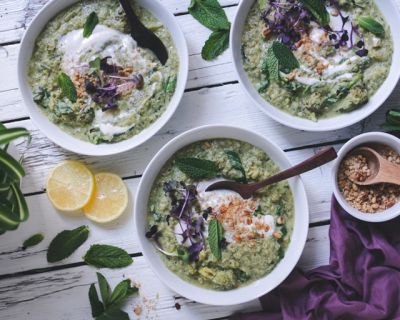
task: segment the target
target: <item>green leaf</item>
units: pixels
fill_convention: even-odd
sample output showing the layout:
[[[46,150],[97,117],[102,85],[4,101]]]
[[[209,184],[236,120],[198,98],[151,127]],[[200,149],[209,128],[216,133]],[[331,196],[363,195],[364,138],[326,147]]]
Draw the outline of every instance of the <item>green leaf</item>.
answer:
[[[208,231],[208,243],[210,247],[210,249],[212,253],[217,259],[221,259],[222,256],[220,243],[223,238],[224,231],[222,226],[220,222],[217,220],[212,220],[209,222]]]
[[[60,233],[52,240],[48,249],[47,256],[47,262],[55,262],[60,261],[68,257],[79,247],[86,241],[89,235],[89,230],[87,226],[82,226],[72,230],[65,230]]]
[[[4,150],[0,149],[0,166],[10,177],[12,179],[15,181],[19,181],[24,175],[25,177],[25,172],[21,164],[10,155],[6,152]]]
[[[91,12],[89,16],[87,17],[83,30],[83,37],[88,38],[92,33],[99,21],[97,14],[95,12]]]
[[[126,251],[117,247],[109,245],[102,245],[96,244],[92,245],[83,258],[86,263],[94,266],[98,268],[119,268],[126,267],[132,264],[133,260]]]
[[[247,181],[247,179],[245,171],[239,155],[234,151],[230,150],[225,150],[226,155],[227,155],[230,162],[233,168],[241,172],[242,176],[238,181],[246,183]]]
[[[318,0],[300,0],[304,5],[316,19],[320,22],[322,26],[326,26],[329,25],[330,20],[330,16],[324,3],[324,1]]]
[[[229,31],[227,30],[223,30],[219,31],[215,31],[211,34],[209,38],[205,43],[202,49],[202,58],[205,60],[210,61],[215,59],[225,51],[229,46]]]
[[[110,304],[112,306],[117,306],[121,304],[125,299],[131,295],[138,293],[138,288],[134,287],[131,286],[131,281],[128,279],[121,281],[114,289],[111,295]]]
[[[91,74],[98,72],[101,70],[101,59],[98,57],[93,60],[89,62],[89,66],[90,68],[88,73]]]
[[[27,249],[27,248],[38,245],[39,243],[43,241],[44,237],[43,234],[39,233],[34,235],[33,235],[23,242],[23,247],[22,245],[23,250]]]
[[[392,109],[394,110],[389,110],[386,114],[386,118],[387,124],[397,126],[400,130],[400,110],[396,110]]]
[[[360,17],[357,21],[360,26],[365,29],[377,35],[381,35],[385,33],[385,30],[383,25],[371,17]]]
[[[298,61],[291,51],[289,47],[278,41],[274,41],[270,47],[268,48],[267,53],[266,59],[263,64],[262,69],[266,68],[268,72],[269,76],[271,80],[278,81],[280,78],[279,72],[281,71],[285,73],[289,73],[300,66]]]
[[[219,172],[219,169],[216,163],[212,161],[195,158],[182,158],[175,160],[175,163],[179,169],[188,176],[193,179],[203,179],[216,177]]]
[[[255,211],[254,210],[253,215],[257,217],[260,216],[264,216],[266,213],[262,211],[260,204]]]
[[[0,145],[2,145],[7,144],[16,139],[22,137],[31,137],[29,132],[24,128],[9,128],[11,129],[0,130]]]
[[[12,207],[6,200],[2,199],[1,201],[0,199],[0,229],[8,231],[17,229],[19,225],[20,222],[16,219],[12,209]]]
[[[121,310],[117,309],[109,309],[111,310],[106,310],[103,314],[96,318],[96,320],[130,320],[129,315],[125,312]]]
[[[192,0],[190,5],[188,9],[189,13],[197,20],[206,27],[213,31],[228,30],[230,29],[230,23],[228,20],[224,10],[221,6],[217,0]]]
[[[77,100],[77,92],[74,84],[68,75],[64,73],[60,73],[57,79],[58,84],[61,89],[64,96],[68,98],[71,102],[75,103]]]
[[[96,275],[97,273],[98,282],[103,303],[105,309],[107,309],[108,304],[109,306],[111,288],[110,287],[106,279],[101,273],[97,272]]]
[[[174,76],[171,80],[171,77],[169,77],[165,80],[163,80],[162,84],[162,88],[165,93],[171,93],[175,92],[176,87],[177,83],[177,78],[175,77]]]
[[[17,209],[16,213],[18,213],[19,218],[20,222],[26,221],[28,219],[29,215],[29,211],[27,203],[20,189],[19,184],[20,183],[13,183],[10,185],[11,195],[12,193],[12,198],[17,207]]]
[[[92,317],[94,318],[100,316],[104,311],[104,307],[102,303],[99,299],[98,294],[96,288],[94,284],[91,284],[89,291],[89,299],[91,307]]]

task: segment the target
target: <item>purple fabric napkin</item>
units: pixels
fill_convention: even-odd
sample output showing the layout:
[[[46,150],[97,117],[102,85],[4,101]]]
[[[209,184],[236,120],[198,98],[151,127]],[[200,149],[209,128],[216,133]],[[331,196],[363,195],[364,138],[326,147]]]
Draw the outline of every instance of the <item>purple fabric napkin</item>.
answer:
[[[400,319],[400,219],[378,224],[368,223],[357,220],[345,212],[333,197],[332,203],[330,232],[330,264],[305,272],[296,269],[279,287],[270,293],[260,298],[264,311],[256,313],[235,315],[231,319],[240,320],[315,319],[321,320],[330,319],[361,319],[365,320],[392,319]]]

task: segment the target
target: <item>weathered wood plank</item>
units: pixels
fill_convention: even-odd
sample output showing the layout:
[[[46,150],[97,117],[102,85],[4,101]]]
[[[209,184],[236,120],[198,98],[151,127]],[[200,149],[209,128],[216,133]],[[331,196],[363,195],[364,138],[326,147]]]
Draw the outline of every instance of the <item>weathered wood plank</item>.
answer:
[[[75,320],[90,319],[90,309],[87,296],[89,285],[95,281],[95,269],[87,266],[78,267],[32,275],[7,279],[0,281],[0,316],[2,320],[43,319],[44,315],[48,319],[62,319]],[[237,311],[248,312],[260,309],[257,301],[235,306],[222,308],[199,304],[178,296],[173,292],[165,287],[156,277],[147,265],[143,257],[137,257],[131,267],[121,270],[105,270],[101,271],[110,281],[112,287],[116,285],[123,277],[130,278],[140,283],[140,296],[129,300],[124,309],[136,318],[132,312],[133,307],[138,304],[145,306],[144,300],[150,301],[146,305],[154,305],[154,309],[145,307],[141,317],[148,319],[207,319],[227,316]],[[313,268],[327,263],[329,256],[328,226],[323,226],[310,229],[308,243],[298,266],[307,269]],[[182,306],[178,311],[175,306],[176,301]]]
[[[20,41],[26,28],[32,20],[33,18],[46,3],[51,0],[2,0],[0,4],[0,45],[5,43],[16,42]],[[169,10],[171,13],[179,15],[186,13],[191,0],[160,0]],[[220,0],[221,5],[225,6],[229,6],[237,4],[239,0]]]

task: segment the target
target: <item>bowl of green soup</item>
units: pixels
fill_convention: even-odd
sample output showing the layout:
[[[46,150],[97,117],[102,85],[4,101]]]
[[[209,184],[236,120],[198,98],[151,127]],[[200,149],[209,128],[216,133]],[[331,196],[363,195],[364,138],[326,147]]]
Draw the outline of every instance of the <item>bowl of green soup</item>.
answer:
[[[168,61],[163,65],[150,50],[139,46],[130,33],[130,26],[123,9],[118,1],[108,0],[101,1],[91,0],[84,1],[68,0],[66,1],[50,1],[37,15],[26,32],[22,41],[18,62],[19,84],[25,104],[33,121],[48,138],[65,149],[81,154],[101,156],[122,152],[133,148],[145,142],[161,129],[171,117],[179,104],[185,88],[188,70],[188,52],[185,38],[174,17],[158,1],[131,0],[131,6],[143,24],[161,39],[168,51]]]
[[[354,0],[334,0],[320,1],[298,0],[291,1],[281,0],[253,0],[241,1],[231,31],[231,43],[234,65],[242,85],[254,102],[262,111],[275,120],[290,127],[310,131],[326,131],[339,129],[357,123],[378,109],[393,91],[400,77],[400,61],[394,58],[400,55],[400,34],[396,31],[400,26],[400,15],[397,1]]]
[[[144,255],[153,270],[166,285],[181,295],[202,303],[217,305],[233,305],[255,299],[272,290],[286,278],[298,262],[304,247],[308,230],[308,207],[306,193],[300,177],[272,185],[258,192],[251,199],[244,199],[237,193],[226,190],[206,192],[206,186],[219,179],[229,179],[245,183],[259,181],[291,166],[284,152],[263,136],[241,128],[215,125],[201,127],[185,132],[168,143],[158,152],[146,169],[139,185],[134,208],[136,231]]]

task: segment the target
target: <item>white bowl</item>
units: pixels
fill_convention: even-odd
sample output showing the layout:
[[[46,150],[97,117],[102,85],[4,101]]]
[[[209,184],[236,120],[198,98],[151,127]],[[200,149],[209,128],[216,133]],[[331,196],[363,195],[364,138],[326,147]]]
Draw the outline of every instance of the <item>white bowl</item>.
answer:
[[[22,40],[18,58],[18,75],[19,85],[24,102],[29,112],[31,118],[40,130],[52,141],[67,150],[81,154],[97,156],[102,156],[120,153],[136,147],[140,145],[149,139],[159,131],[168,121],[172,117],[180,102],[186,85],[188,73],[188,51],[186,41],[183,33],[179,26],[175,17],[158,1],[136,0],[137,3],[148,10],[164,24],[171,34],[179,57],[179,70],[176,90],[170,102],[162,116],[151,125],[135,136],[120,142],[109,144],[104,143],[96,145],[83,141],[72,136],[63,131],[46,117],[33,100],[31,89],[28,83],[27,74],[28,66],[33,50],[36,39],[48,22],[60,12],[78,1],[76,0],[53,0],[46,5],[38,14],[32,22],[25,34]]]
[[[244,141],[264,150],[281,169],[285,169],[291,166],[290,162],[282,150],[263,136],[247,130],[228,126],[217,125],[213,126],[205,126],[193,129],[182,134],[172,140],[159,151],[147,167],[140,182],[136,196],[134,211],[136,230],[144,255],[153,270],[157,275],[167,286],[181,295],[198,302],[213,305],[232,305],[246,302],[257,298],[276,288],[290,273],[298,262],[304,247],[308,233],[309,215],[306,193],[300,176],[289,180],[290,187],[294,197],[295,217],[293,234],[290,244],[284,257],[270,274],[244,287],[228,291],[215,291],[199,287],[183,280],[167,268],[156,251],[153,245],[145,236],[147,221],[147,209],[149,194],[154,182],[165,163],[179,150],[192,143],[203,140],[219,138],[226,138]]]
[[[388,77],[376,93],[372,96],[367,104],[355,111],[327,119],[322,119],[316,122],[291,115],[279,109],[263,99],[250,81],[243,67],[241,53],[241,40],[244,28],[245,21],[251,8],[256,0],[242,0],[239,5],[236,16],[231,29],[230,40],[234,65],[240,82],[247,93],[260,110],[275,120],[289,127],[302,130],[320,132],[340,129],[354,124],[364,119],[373,113],[383,104],[393,91],[400,77],[400,46],[400,32],[396,31],[400,29],[400,17],[399,6],[395,0],[375,1],[391,28],[394,47],[393,59],[391,68]]]
[[[400,139],[397,138],[389,134],[378,132],[370,132],[355,137],[346,143],[340,150],[337,158],[334,164],[332,174],[332,184],[334,187],[334,194],[339,203],[346,212],[358,219],[369,222],[382,222],[390,220],[400,215],[400,202],[391,208],[387,210],[373,214],[362,212],[352,207],[345,199],[339,189],[337,178],[337,175],[340,164],[349,152],[359,146],[365,144],[376,143],[388,146],[400,154]]]

